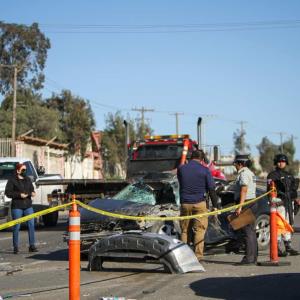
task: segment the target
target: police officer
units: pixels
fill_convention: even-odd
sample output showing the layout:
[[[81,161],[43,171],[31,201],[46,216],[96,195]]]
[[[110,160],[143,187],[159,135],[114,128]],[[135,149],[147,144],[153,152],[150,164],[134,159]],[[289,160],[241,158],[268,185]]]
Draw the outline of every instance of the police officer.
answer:
[[[235,184],[235,202],[238,204],[242,204],[256,197],[256,187],[255,176],[253,172],[249,169],[250,163],[249,155],[236,155],[234,162],[234,165],[238,173]],[[246,243],[246,254],[238,265],[247,265],[256,264],[257,260],[258,250],[257,241],[254,223],[245,226],[240,229],[241,233],[245,235]],[[242,210],[250,207],[248,206],[244,206],[236,209],[236,215],[239,216]],[[257,208],[257,203],[251,204],[251,209],[254,213]]]
[[[274,159],[275,170],[268,174],[268,183],[270,184],[271,181],[274,181],[277,192],[277,196],[282,201],[277,203],[277,210],[285,219],[291,225],[293,225],[294,214],[293,207],[293,202],[296,201],[297,195],[297,189],[296,182],[294,176],[284,170],[289,163],[286,154],[277,154]],[[285,247],[284,251],[281,247],[279,247],[278,251],[278,255],[282,257],[288,255],[297,255],[300,253],[291,247],[291,233],[289,232],[278,236],[279,246],[283,245],[282,244],[282,240]],[[270,188],[268,184],[268,189]]]

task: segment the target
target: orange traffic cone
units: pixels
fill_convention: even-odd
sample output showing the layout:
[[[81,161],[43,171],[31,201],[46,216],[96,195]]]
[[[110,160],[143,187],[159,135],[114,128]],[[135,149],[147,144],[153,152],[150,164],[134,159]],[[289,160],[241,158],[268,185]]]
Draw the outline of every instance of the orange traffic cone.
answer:
[[[69,300],[80,300],[80,213],[77,208],[75,201],[75,194],[72,197],[73,204],[71,209],[69,213]]]
[[[277,220],[278,216],[277,209],[275,202],[275,200],[277,197],[277,193],[274,181],[271,181],[270,186],[272,190],[270,194],[271,199],[270,202],[270,261],[266,262],[261,262],[257,263],[257,265],[264,266],[283,266],[290,265],[290,262],[279,262],[278,253],[278,238],[277,240],[278,235]]]

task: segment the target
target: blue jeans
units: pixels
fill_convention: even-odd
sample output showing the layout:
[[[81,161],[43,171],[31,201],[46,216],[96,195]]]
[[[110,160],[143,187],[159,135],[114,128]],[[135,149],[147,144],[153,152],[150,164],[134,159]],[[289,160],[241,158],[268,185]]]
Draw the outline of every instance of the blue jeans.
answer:
[[[21,217],[29,215],[34,213],[33,209],[31,206],[30,208],[24,209],[12,209],[12,216],[13,220],[21,218]],[[34,219],[30,219],[32,220],[27,221],[28,230],[29,244],[30,246],[34,246],[35,244],[35,234],[34,223]],[[18,248],[19,242],[19,236],[20,224],[18,224],[13,227],[13,246],[14,248]]]

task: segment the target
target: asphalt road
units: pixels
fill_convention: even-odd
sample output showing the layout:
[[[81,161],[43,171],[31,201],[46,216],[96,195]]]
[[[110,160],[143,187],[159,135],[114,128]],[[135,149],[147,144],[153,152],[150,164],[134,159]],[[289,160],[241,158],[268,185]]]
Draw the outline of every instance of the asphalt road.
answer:
[[[292,262],[290,266],[274,267],[248,266],[235,266],[234,263],[241,260],[243,254],[225,254],[221,247],[206,254],[204,265],[206,273],[172,274],[165,273],[161,266],[152,264],[104,263],[106,270],[102,272],[87,272],[87,261],[81,261],[81,299],[99,299],[110,296],[121,297],[128,299],[237,299],[300,299],[300,256],[283,258],[280,260]],[[63,242],[62,235],[66,228],[66,217],[62,216],[58,227],[54,229],[41,227],[37,229],[37,245],[40,251],[34,254],[28,253],[27,236],[27,231],[22,229],[20,253],[16,255],[12,254],[11,239],[11,231],[0,232],[0,295],[5,299],[68,299],[68,252],[67,245]],[[300,233],[296,232],[293,239],[293,246],[299,250],[300,246]],[[260,252],[259,261],[269,261],[268,252]],[[300,227],[300,218],[299,215],[296,219],[296,226]]]

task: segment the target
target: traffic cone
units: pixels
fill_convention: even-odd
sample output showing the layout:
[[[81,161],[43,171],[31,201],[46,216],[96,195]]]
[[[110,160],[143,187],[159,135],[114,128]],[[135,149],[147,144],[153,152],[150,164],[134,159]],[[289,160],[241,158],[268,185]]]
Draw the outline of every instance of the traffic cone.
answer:
[[[277,198],[277,193],[274,181],[271,181],[270,186],[272,190],[270,194],[271,199],[270,202],[270,261],[264,262],[258,262],[257,265],[262,266],[286,266],[292,264],[289,262],[279,262],[278,251],[278,241],[277,236],[278,238],[277,219],[277,208],[275,199]]]
[[[77,208],[77,205],[75,201],[75,194],[72,197],[72,207],[69,213],[69,300],[80,300],[80,213]]]

